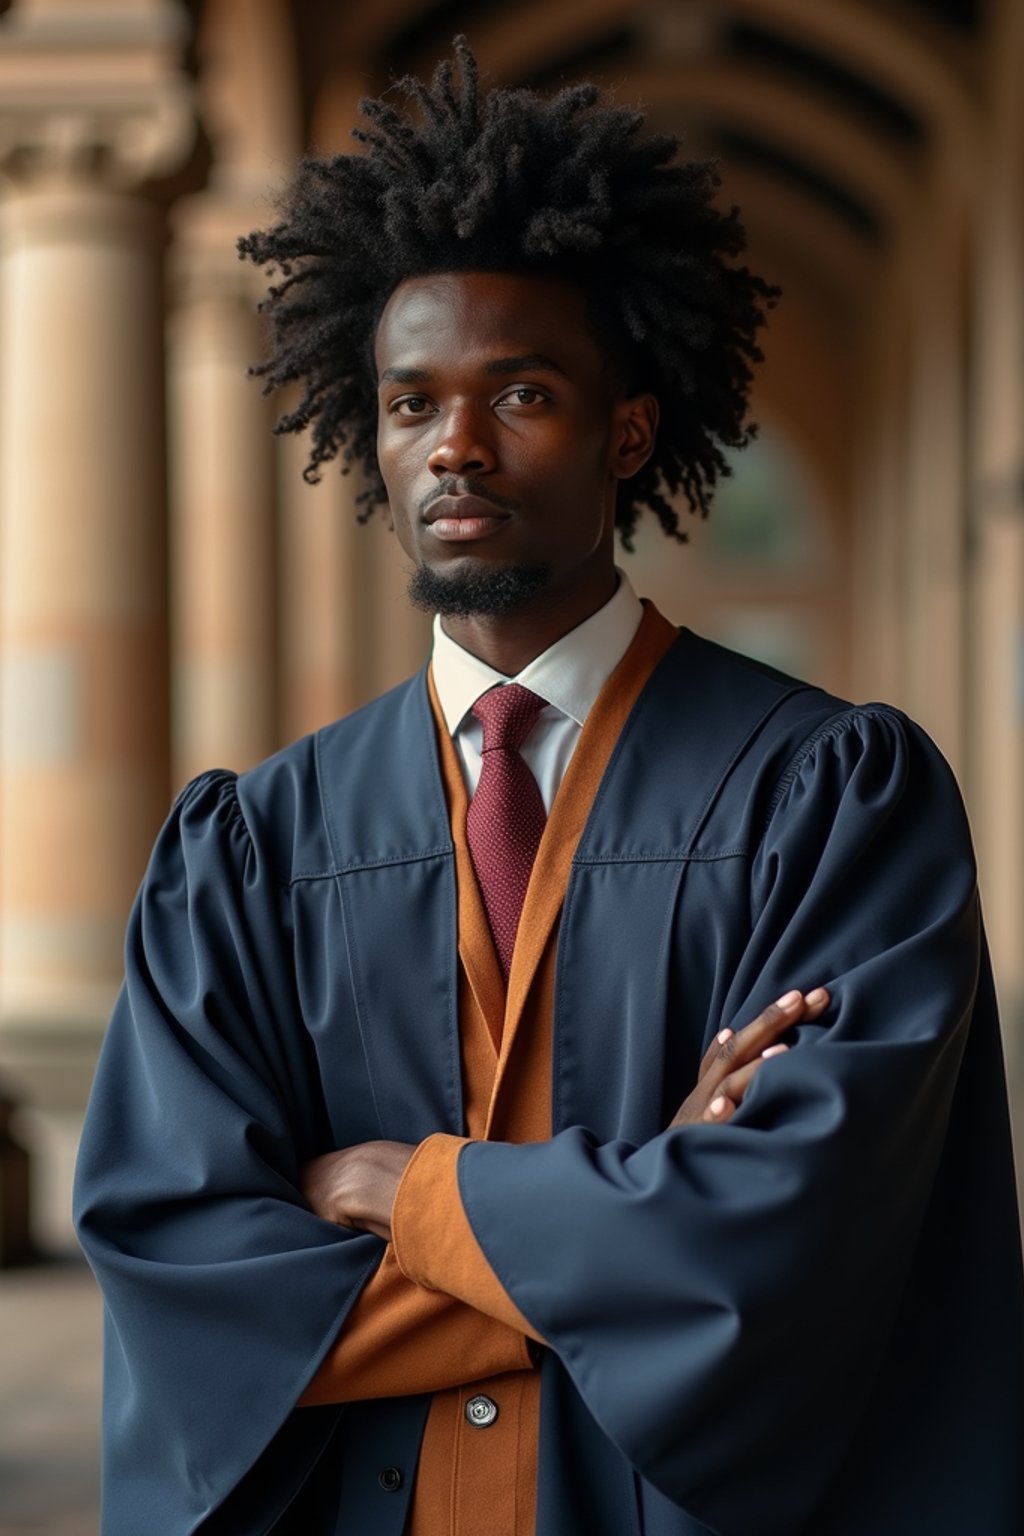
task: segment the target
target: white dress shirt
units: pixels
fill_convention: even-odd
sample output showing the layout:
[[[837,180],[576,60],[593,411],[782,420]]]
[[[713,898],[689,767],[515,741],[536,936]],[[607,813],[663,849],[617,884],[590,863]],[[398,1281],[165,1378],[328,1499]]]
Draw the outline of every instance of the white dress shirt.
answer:
[[[584,723],[600,691],[632,642],[642,617],[643,608],[627,576],[620,569],[617,590],[603,607],[553,644],[514,677],[507,677],[461,647],[444,632],[439,615],[435,617],[432,663],[434,681],[445,721],[457,748],[469,795],[474,793],[481,768],[482,725],[470,711],[479,697],[493,687],[516,681],[546,701],[537,722],[520,751],[539,784],[546,811],[550,810]]]

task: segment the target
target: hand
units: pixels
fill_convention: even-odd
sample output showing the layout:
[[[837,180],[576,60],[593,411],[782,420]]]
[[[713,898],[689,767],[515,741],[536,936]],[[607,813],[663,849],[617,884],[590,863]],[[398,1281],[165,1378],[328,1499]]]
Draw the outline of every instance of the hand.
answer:
[[[753,1022],[737,1033],[729,1029],[721,1031],[709,1048],[700,1066],[697,1086],[686,1099],[668,1127],[697,1123],[725,1123],[731,1118],[765,1059],[789,1050],[777,1037],[802,1020],[810,1021],[819,1017],[831,1000],[825,988],[817,988],[806,994],[794,990],[767,1007]]]
[[[303,1166],[301,1178],[302,1192],[311,1209],[322,1218],[340,1225],[369,1232],[389,1242],[391,1238],[391,1219],[398,1183],[416,1147],[391,1141],[373,1141],[316,1157]]]

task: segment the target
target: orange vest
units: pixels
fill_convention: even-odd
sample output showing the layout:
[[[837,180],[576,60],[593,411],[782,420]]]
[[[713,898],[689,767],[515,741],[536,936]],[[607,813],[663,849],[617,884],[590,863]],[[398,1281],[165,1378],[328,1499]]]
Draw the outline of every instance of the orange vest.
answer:
[[[407,1536],[533,1536],[539,1408],[539,1377],[527,1341],[537,1337],[502,1289],[475,1241],[459,1200],[455,1164],[465,1138],[530,1142],[550,1137],[553,1000],[558,921],[573,856],[611,752],[641,690],[677,632],[646,603],[644,617],[627,652],[602,689],[590,713],[552,808],[531,874],[506,991],[464,834],[468,799],[459,760],[431,682],[430,690],[456,854],[459,946],[459,1013],[466,1138],[439,1135],[423,1141],[408,1166],[394,1206],[394,1244],[352,1310],[333,1349],[301,1401],[309,1404],[432,1391]],[[481,1310],[416,1284],[417,1254],[446,1250],[445,1272],[461,1274]],[[469,1399],[484,1394],[498,1407],[497,1419],[482,1428],[466,1420]]]

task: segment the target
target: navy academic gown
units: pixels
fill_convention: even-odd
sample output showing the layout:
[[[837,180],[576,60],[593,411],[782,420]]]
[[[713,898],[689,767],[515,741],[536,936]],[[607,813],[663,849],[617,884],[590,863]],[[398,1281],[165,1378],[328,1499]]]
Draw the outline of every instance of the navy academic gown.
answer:
[[[645,687],[614,752],[574,859],[558,940],[551,1142],[470,1144],[459,1162],[460,1187],[471,1224],[505,1289],[544,1339],[537,1536],[1021,1536],[1024,1360],[1021,1266],[1000,1044],[963,808],[950,773],[924,733],[887,706],[853,707],[682,632]],[[424,673],[383,698],[241,776],[210,772],[183,791],[158,841],[127,932],[127,978],[102,1052],[82,1144],[76,1191],[77,1228],[106,1295],[104,1536],[262,1536],[401,1536],[428,1399],[293,1410],[384,1246],[314,1217],[299,1195],[299,1168],[310,1156],[374,1138],[416,1142],[435,1130],[461,1133],[454,856]],[[745,1024],[782,991],[824,984],[833,996],[823,1021],[797,1029],[795,1048],[764,1066],[732,1123],[665,1130],[716,1031]]]

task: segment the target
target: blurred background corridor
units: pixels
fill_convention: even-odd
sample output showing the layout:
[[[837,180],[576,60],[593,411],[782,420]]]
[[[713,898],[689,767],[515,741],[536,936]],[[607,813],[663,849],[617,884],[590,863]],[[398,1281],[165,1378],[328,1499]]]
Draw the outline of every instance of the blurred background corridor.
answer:
[[[891,700],[924,723],[955,767],[974,826],[1021,1144],[1024,1127],[1024,285],[1024,5],[1014,0],[292,0],[0,0],[0,1341],[0,1535],[85,1536],[96,1527],[97,1301],[74,1249],[68,1214],[71,1167],[92,1069],[120,977],[124,922],[157,829],[181,784],[207,766],[244,767],[403,679],[424,659],[430,624],[406,604],[403,558],[382,520],[355,523],[356,480],[329,466],[319,487],[302,481],[306,442],[271,435],[282,401],[266,402],[245,369],[262,355],[260,276],[235,256],[236,236],[267,223],[298,154],[352,152],[358,101],[406,71],[426,74],[464,30],[489,80],[545,90],[593,77],[722,168],[722,199],[743,209],[753,266],[785,290],[768,328],[753,412],[762,431],[683,548],[644,525],[624,567],[669,618],[853,698]]]

